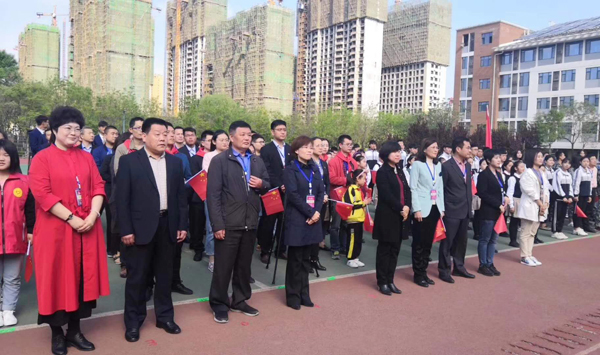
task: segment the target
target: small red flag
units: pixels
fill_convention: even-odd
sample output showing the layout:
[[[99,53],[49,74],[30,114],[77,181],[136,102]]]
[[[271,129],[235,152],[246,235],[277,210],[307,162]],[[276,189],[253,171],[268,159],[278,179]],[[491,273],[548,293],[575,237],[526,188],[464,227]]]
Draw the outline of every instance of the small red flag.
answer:
[[[477,194],[477,189],[476,184],[474,180],[475,179],[471,179],[472,183],[472,194],[473,196]]]
[[[31,250],[31,242],[29,242],[27,251],[27,255],[25,269],[25,282],[29,282],[33,274],[33,269],[34,271],[32,256],[30,252]]]
[[[504,214],[501,214],[497,221],[495,225],[494,230],[497,234],[500,234],[508,232],[508,230],[505,217],[504,218]]]
[[[446,231],[445,226],[442,219],[439,219],[437,224],[434,236],[433,244],[444,239],[446,239]]]
[[[341,186],[333,190],[333,192],[334,196],[332,196],[334,200],[338,200],[342,201],[343,199],[343,197],[347,190],[347,187],[345,187]],[[335,196],[336,195],[338,196]]]
[[[373,233],[374,226],[374,222],[370,215],[368,208],[368,206],[365,210],[365,214],[364,229],[366,232]]]
[[[577,204],[576,207],[576,216],[580,218],[588,218],[587,216],[581,209]]]
[[[279,213],[284,211],[284,208],[282,202],[281,196],[278,188],[274,188],[266,193],[266,194],[261,196],[265,210],[267,215],[271,215]]]
[[[371,180],[374,185],[376,184],[377,171],[371,171]]]
[[[205,201],[207,196],[207,179],[208,175],[206,171],[203,170],[198,173],[189,179],[186,183],[188,183],[203,201]]]
[[[341,219],[345,221],[346,220],[351,216],[353,209],[353,205],[348,203],[345,203],[340,201],[336,201],[336,212],[340,215]]]
[[[486,143],[485,142],[486,146],[487,147],[491,149],[493,148],[492,137],[492,125],[489,110],[489,104],[486,108],[486,137],[485,135]]]

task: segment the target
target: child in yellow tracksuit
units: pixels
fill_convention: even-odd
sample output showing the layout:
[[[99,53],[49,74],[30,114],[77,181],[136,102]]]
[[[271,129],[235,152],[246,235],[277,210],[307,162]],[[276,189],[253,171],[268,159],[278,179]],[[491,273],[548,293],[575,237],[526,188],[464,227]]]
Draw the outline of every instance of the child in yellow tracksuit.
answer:
[[[347,240],[348,253],[347,256],[348,260],[347,265],[353,268],[363,267],[366,265],[358,259],[361,252],[363,235],[363,225],[365,220],[366,208],[371,202],[370,196],[363,201],[361,189],[365,185],[367,180],[365,171],[358,169],[348,174],[347,178],[349,187],[343,198],[343,202],[354,205],[352,213],[346,222]]]

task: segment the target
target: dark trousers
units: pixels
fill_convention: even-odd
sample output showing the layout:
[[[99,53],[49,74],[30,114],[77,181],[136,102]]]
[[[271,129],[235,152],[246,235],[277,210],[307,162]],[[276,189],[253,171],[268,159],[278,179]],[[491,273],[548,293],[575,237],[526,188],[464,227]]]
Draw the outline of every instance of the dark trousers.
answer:
[[[105,212],[106,220],[106,230],[107,252],[108,254],[113,255],[119,251],[120,247],[120,237],[119,233],[113,233],[112,226],[112,213],[110,208],[107,202],[105,202],[103,208]]]
[[[479,217],[479,212],[477,209],[474,213],[473,224],[474,237],[479,237],[481,233],[481,220]]]
[[[181,276],[180,278],[181,263],[183,244],[184,244],[182,241],[181,243],[177,243],[175,247],[175,251],[173,255],[172,280],[172,285],[177,285],[181,283],[182,283]]]
[[[156,281],[154,296],[155,312],[157,321],[166,322],[174,320],[174,312],[171,294],[171,283],[175,243],[169,238],[168,217],[164,216],[159,218],[159,225],[151,242],[146,245],[135,245],[126,247],[128,275],[125,288],[125,305],[124,316],[126,328],[140,328],[146,317],[146,291],[149,273],[154,274]]]
[[[419,281],[427,275],[427,269],[436,227],[440,216],[438,208],[434,205],[431,209],[430,214],[419,223],[415,218],[413,226],[412,259],[413,268],[415,281]]]
[[[441,241],[439,252],[439,262],[438,267],[440,275],[450,275],[451,271],[452,259],[454,265],[454,269],[460,271],[465,272],[466,270],[464,264],[465,257],[467,246],[467,237],[469,218],[467,217],[463,219],[451,218],[445,217],[444,221],[446,229],[446,239]]]
[[[359,223],[352,223],[346,225],[347,239],[348,252],[347,256],[348,260],[357,259],[360,255],[362,249],[363,231],[363,222]]]
[[[319,254],[320,248],[318,243],[310,246],[310,260],[313,261],[318,261],[319,259]]]
[[[286,269],[285,289],[286,291],[286,302],[288,306],[299,305],[303,302],[310,302],[309,285],[310,257],[312,245],[308,245],[304,246],[288,246],[288,257]]]
[[[285,246],[283,245],[283,241],[280,237],[282,232],[281,225],[283,217],[283,213],[280,213],[268,216],[263,212],[262,222],[261,227],[260,233],[258,235],[258,241],[261,248],[261,255],[267,254],[270,252],[273,246],[273,236],[275,236],[275,240],[277,241],[281,240],[281,245],[278,245],[276,255],[285,252]]]
[[[517,242],[518,236],[518,228],[520,227],[521,221],[520,219],[515,217],[516,216],[512,216],[510,217],[509,230],[510,242]]]
[[[376,255],[376,272],[377,284],[380,286],[394,283],[394,277],[401,245],[401,241],[395,242],[385,242],[379,241],[377,246]]]
[[[190,249],[194,250],[195,252],[200,253],[204,252],[205,248],[203,242],[203,237],[205,232],[206,224],[206,216],[204,211],[205,205],[202,203],[189,203],[189,220],[190,242]]]
[[[589,196],[579,196],[579,200],[576,205],[582,210],[585,215],[589,217],[592,213],[592,203],[588,203]],[[588,218],[584,218],[578,217],[574,209],[573,220],[574,228],[588,228],[587,223]]]
[[[251,297],[251,289],[250,282],[252,257],[256,236],[256,230],[226,230],[224,240],[215,239],[215,261],[214,270],[209,297],[210,304],[213,311],[228,311],[230,307],[236,307],[243,303]],[[228,289],[231,280],[233,293],[231,303],[229,302]]]
[[[568,204],[555,198],[554,207],[554,214],[552,224],[552,233],[561,233],[563,229],[565,219],[567,214]]]

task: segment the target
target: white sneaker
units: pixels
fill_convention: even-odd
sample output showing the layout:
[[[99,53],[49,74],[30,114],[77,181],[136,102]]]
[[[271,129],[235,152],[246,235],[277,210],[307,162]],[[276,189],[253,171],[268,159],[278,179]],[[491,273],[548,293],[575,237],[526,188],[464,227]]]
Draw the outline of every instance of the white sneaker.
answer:
[[[580,228],[576,228],[575,230],[574,228],[573,234],[579,236],[587,236],[588,234]]]
[[[554,233],[550,236],[553,238],[557,239],[561,239],[561,233],[557,232],[555,233]]]
[[[12,326],[17,324],[17,319],[14,315],[14,311],[3,311],[3,317],[4,326]]]
[[[521,258],[521,264],[532,267],[534,267],[538,265],[532,261],[529,257],[525,257],[527,258]]]
[[[542,264],[542,263],[538,261],[535,257],[531,256],[530,259],[532,261],[537,265],[535,266],[541,266]]]
[[[564,233],[561,232],[559,233],[560,235],[558,239],[563,240],[568,239],[568,235],[567,237]]]
[[[359,266],[356,262],[355,260],[350,260],[346,263],[348,264],[346,265],[352,268],[358,268]]]
[[[364,267],[366,265],[362,262],[357,258],[358,259],[355,259],[356,264],[360,267]]]

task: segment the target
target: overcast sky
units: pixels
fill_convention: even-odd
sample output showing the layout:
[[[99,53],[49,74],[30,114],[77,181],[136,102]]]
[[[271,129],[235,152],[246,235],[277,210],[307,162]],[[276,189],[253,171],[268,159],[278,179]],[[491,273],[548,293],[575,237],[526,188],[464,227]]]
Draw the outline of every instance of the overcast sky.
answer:
[[[499,20],[507,21],[534,30],[538,30],[548,26],[550,22],[559,23],[580,19],[600,16],[600,7],[597,0],[511,0],[493,1],[471,0],[454,0],[453,5],[452,38],[451,49],[455,46],[455,33],[456,29]],[[0,48],[16,55],[17,53],[14,49],[17,45],[19,35],[27,24],[32,22],[50,24],[52,20],[48,17],[37,19],[36,12],[52,12],[54,4],[58,7],[58,14],[68,14],[69,0],[30,0],[16,1],[2,0],[3,5],[0,14]],[[164,67],[165,28],[166,16],[164,10],[166,6],[167,0],[153,0],[153,7],[162,8],[162,12],[153,11],[153,16],[155,20],[155,74],[163,74]],[[228,14],[231,18],[235,13],[267,2],[256,0],[228,0]],[[452,55],[447,83],[447,96],[452,97],[454,59]],[[293,0],[284,0],[282,5],[295,10],[297,2]],[[62,30],[62,18],[59,17],[59,26]],[[389,0],[390,5],[396,0]]]

